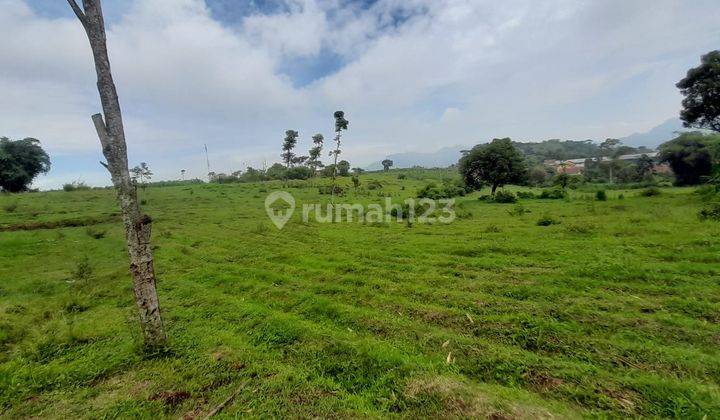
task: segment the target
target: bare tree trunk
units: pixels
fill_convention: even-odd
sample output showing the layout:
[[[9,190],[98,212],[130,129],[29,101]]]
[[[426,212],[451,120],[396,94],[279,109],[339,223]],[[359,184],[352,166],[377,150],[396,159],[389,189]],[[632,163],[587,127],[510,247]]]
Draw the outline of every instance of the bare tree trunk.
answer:
[[[340,146],[341,136],[340,132],[338,131],[335,138],[336,144],[336,148],[334,152],[334,160],[332,176],[331,200],[331,204],[334,210],[334,194],[336,187],[337,163],[338,155],[340,150]]]
[[[98,80],[97,84],[104,116],[96,113],[92,118],[102,146],[103,153],[107,160],[107,167],[116,190],[124,224],[131,271],[134,283],[135,298],[146,345],[153,347],[165,345],[167,340],[162,323],[153,262],[153,256],[150,242],[152,221],[150,217],[141,213],[138,202],[136,186],[131,179],[128,166],[127,150],[121,112],[117,93],[112,76],[107,50],[104,23],[100,0],[83,0],[83,11],[74,0],[67,0],[82,24],[87,34],[93,55]]]

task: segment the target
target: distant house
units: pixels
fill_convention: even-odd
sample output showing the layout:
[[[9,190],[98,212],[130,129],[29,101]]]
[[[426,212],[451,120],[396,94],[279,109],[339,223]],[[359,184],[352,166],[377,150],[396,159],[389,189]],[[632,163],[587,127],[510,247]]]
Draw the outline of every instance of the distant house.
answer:
[[[585,162],[589,159],[594,160],[598,158],[584,158],[561,160],[556,160],[550,159],[543,161],[543,164],[554,169],[556,173],[565,173],[569,175],[579,175],[583,173],[585,169]],[[615,158],[618,160],[628,162],[634,162],[639,160],[644,155],[655,160],[654,170],[656,173],[665,174],[672,174],[672,171],[667,164],[661,164],[657,162],[658,152],[651,152],[649,153],[642,153],[622,155]],[[608,157],[603,157],[602,162],[608,162],[614,160]]]

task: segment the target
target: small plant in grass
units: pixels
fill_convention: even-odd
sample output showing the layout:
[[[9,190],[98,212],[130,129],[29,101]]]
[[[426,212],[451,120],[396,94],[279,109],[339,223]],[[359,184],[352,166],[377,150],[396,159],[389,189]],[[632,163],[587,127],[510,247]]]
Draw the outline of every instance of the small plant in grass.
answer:
[[[403,173],[399,174],[398,173],[397,179],[399,180],[403,180],[407,178],[406,174],[401,174]]]
[[[651,187],[644,189],[640,194],[641,196],[648,197],[657,196],[661,194],[661,190],[659,188],[655,187]]]
[[[18,207],[18,203],[14,202],[16,203],[9,203],[3,206],[3,210],[7,213],[12,213],[16,211]]]
[[[81,260],[76,263],[76,267],[72,273],[72,280],[81,282],[87,280],[93,275],[93,269],[87,256],[84,256]]]
[[[92,227],[88,227],[86,230],[86,234],[94,239],[100,239],[104,238],[107,232],[106,230],[100,230]]]
[[[701,220],[705,220],[720,221],[720,203],[713,203],[709,205],[700,210],[698,215]]]
[[[63,186],[63,190],[66,192],[85,190],[90,190],[91,188],[82,181],[74,181],[70,183],[65,183]]]
[[[624,194],[621,193],[618,197],[619,200],[624,200],[625,198]]]
[[[551,216],[547,215],[544,215],[535,223],[539,226],[548,226],[560,224],[561,222],[555,218]]]
[[[508,210],[508,214],[512,216],[521,216],[527,213],[530,213],[531,211],[520,204],[517,204],[517,205],[512,208],[514,209]]]
[[[515,194],[509,191],[501,190],[497,191],[494,197],[494,202],[499,203],[513,203],[517,202],[517,198]]]
[[[502,232],[501,228],[498,226],[494,224],[490,224],[492,225],[488,225],[485,230],[486,233],[498,233]]]
[[[607,201],[608,198],[606,193],[605,190],[598,190],[595,195],[596,200],[599,201]]]

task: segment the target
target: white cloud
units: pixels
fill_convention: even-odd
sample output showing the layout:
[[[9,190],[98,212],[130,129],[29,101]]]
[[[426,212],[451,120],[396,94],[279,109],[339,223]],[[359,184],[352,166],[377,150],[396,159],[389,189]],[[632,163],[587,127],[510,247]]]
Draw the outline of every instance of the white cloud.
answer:
[[[471,143],[505,135],[527,140],[553,137],[602,138],[645,129],[677,113],[680,101],[673,83],[720,39],[720,9],[713,0],[693,1],[667,0],[582,2],[566,0],[545,4],[529,0],[494,1],[458,0],[380,0],[367,10],[340,0],[288,0],[285,12],[253,15],[233,25],[216,21],[202,0],[137,0],[107,29],[111,60],[124,111],[131,157],[151,162],[158,177],[176,177],[178,164],[198,175],[205,173],[202,144],[210,145],[217,170],[232,171],[244,162],[255,165],[275,158],[285,128],[300,129],[303,149],[314,132],[329,134],[334,109],[345,109],[351,122],[344,156],[356,165],[380,159],[384,153]],[[1,135],[39,137],[52,154],[99,153],[99,146],[88,117],[99,109],[90,51],[82,29],[74,19],[40,17],[22,0],[0,0],[0,23],[4,33],[0,47]],[[312,59],[325,50],[340,55],[345,66],[305,87],[294,87],[289,77],[279,71],[296,58]]]

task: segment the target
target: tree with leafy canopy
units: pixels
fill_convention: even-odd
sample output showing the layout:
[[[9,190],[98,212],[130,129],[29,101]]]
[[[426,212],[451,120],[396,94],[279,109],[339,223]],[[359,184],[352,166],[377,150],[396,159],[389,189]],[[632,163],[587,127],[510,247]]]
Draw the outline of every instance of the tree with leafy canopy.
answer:
[[[47,173],[50,169],[50,160],[48,154],[41,148],[39,140],[32,138],[27,138],[20,140],[11,140],[6,137],[0,137],[0,190],[13,193],[27,190],[36,176],[43,173]]]
[[[665,143],[660,146],[659,161],[668,163],[674,172],[677,185],[696,185],[702,182],[705,177],[710,177],[714,166],[718,165],[720,150],[720,134],[706,135],[700,132],[681,133],[677,138]]]
[[[322,152],[324,137],[322,134],[319,133],[312,136],[314,146],[309,150],[309,155],[307,163],[313,170],[314,174],[317,170],[317,169],[322,167],[323,165],[320,159]]]
[[[140,181],[140,184],[144,186],[146,180],[150,180],[153,176],[153,172],[149,168],[146,162],[141,162],[139,165],[131,169],[132,177],[135,182]]]
[[[702,56],[700,65],[688,70],[686,77],[679,81],[676,85],[685,97],[682,102],[683,108],[680,113],[680,117],[686,127],[703,128],[720,132],[720,50],[714,50]]]
[[[350,171],[350,163],[346,160],[341,160],[337,165],[337,175],[340,176],[345,177],[349,175]]]
[[[334,141],[336,142],[336,146],[335,150],[331,151],[330,155],[334,157],[332,177],[331,203],[334,204],[334,193],[336,186],[336,180],[338,165],[337,161],[338,157],[341,152],[340,148],[341,142],[341,130],[347,130],[349,123],[349,121],[345,119],[344,112],[339,110],[333,113],[335,121],[335,129],[336,135]]]
[[[385,172],[389,171],[390,167],[392,167],[394,163],[393,161],[389,159],[386,159],[381,162],[381,163]]]
[[[299,135],[298,131],[292,130],[287,130],[286,135],[282,147],[283,152],[281,155],[285,164],[286,168],[290,168],[293,163],[293,159],[296,157],[293,151],[297,143],[297,139]]]
[[[513,183],[520,183],[524,181],[527,171],[523,155],[514,146],[509,138],[496,139],[489,143],[477,145],[461,157],[458,166],[464,182],[468,187],[478,190],[486,183],[491,186],[491,194],[494,195],[498,187]]]

